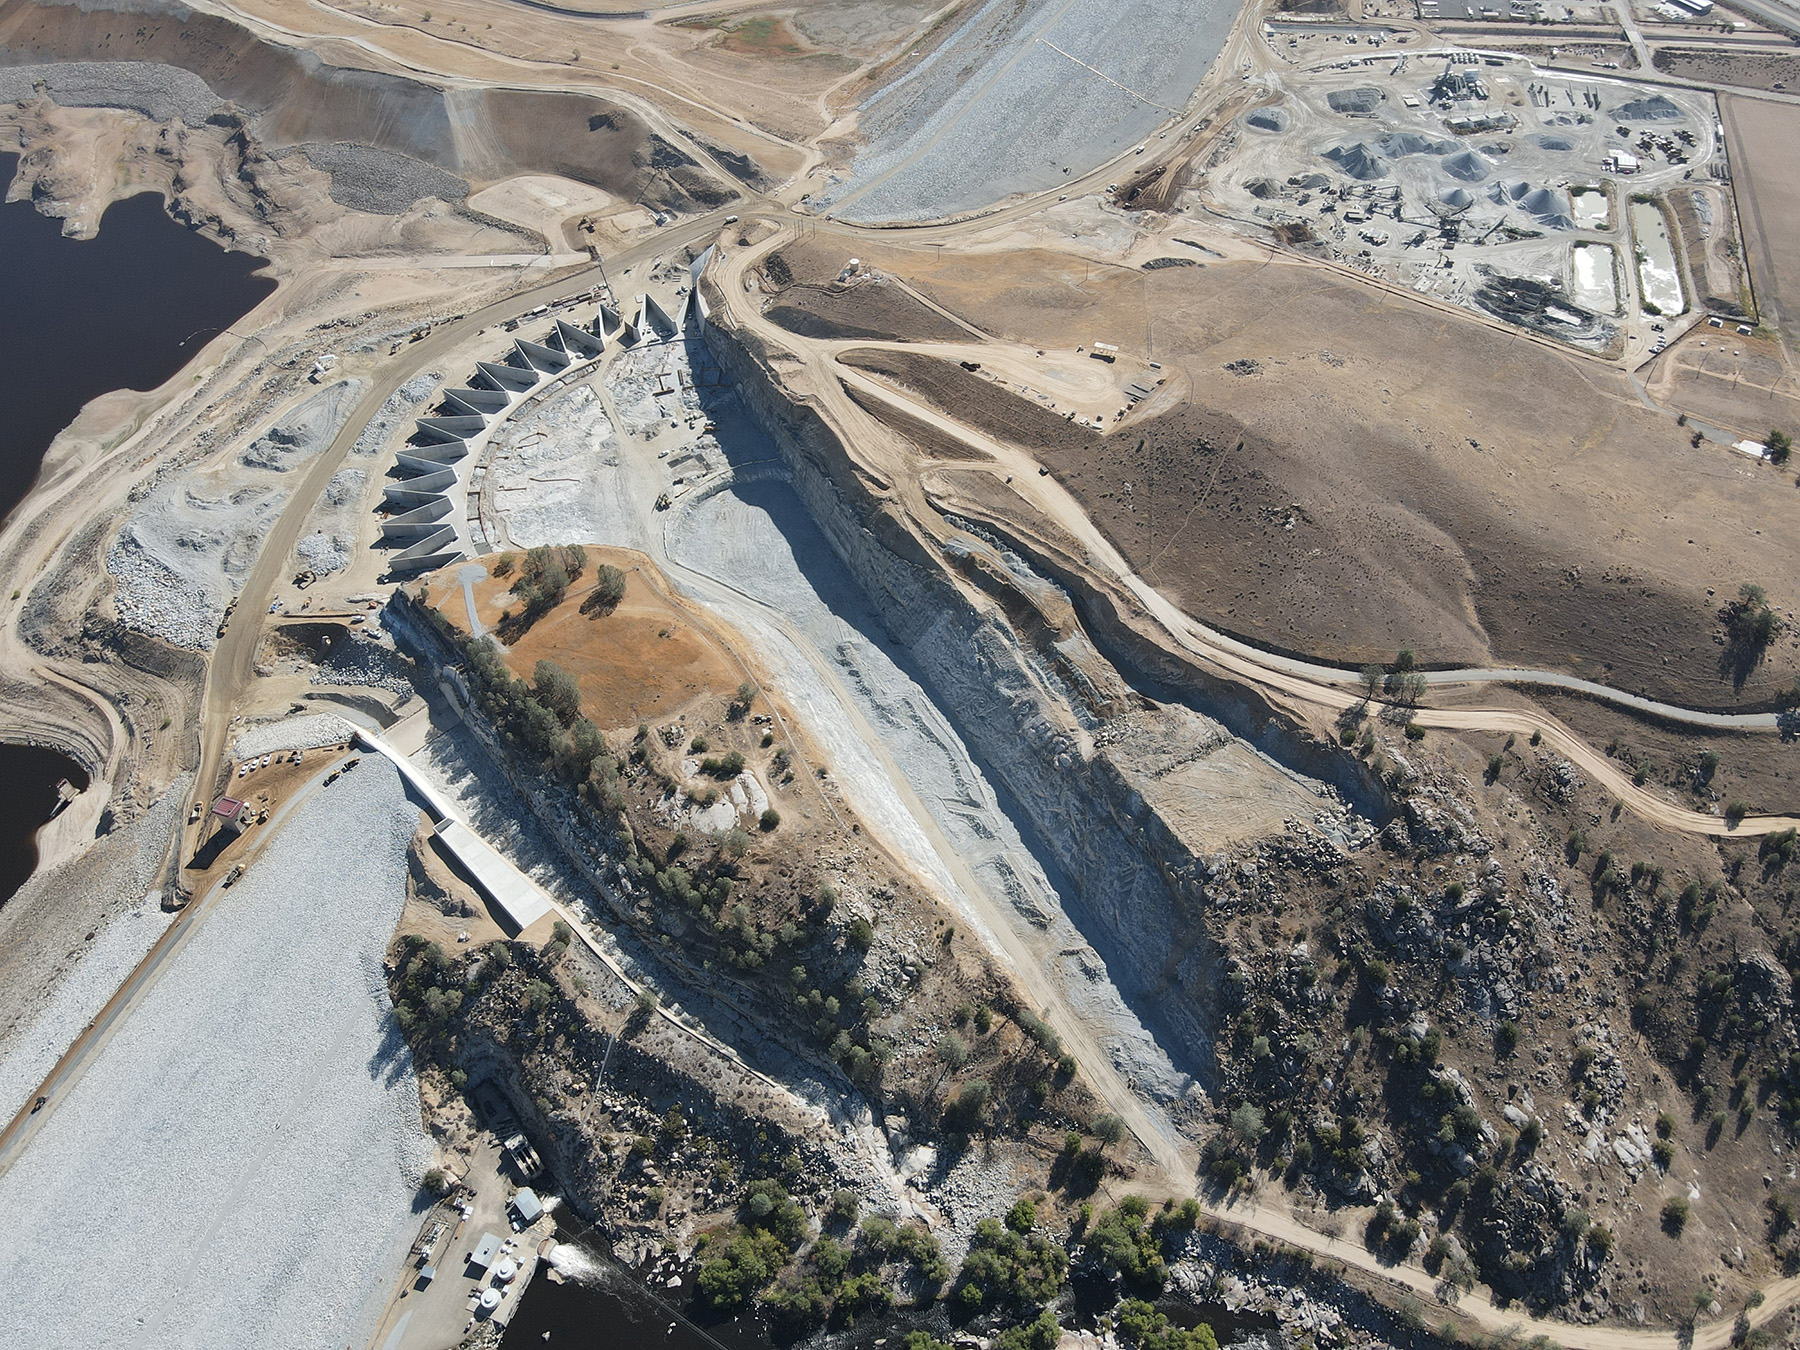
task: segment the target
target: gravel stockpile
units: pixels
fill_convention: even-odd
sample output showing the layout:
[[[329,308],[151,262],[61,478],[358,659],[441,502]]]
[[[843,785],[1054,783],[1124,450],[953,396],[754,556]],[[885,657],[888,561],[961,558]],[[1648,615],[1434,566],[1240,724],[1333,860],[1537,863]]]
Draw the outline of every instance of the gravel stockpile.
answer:
[[[1274,133],[1286,132],[1291,123],[1290,115],[1282,108],[1266,107],[1253,110],[1244,116],[1244,123],[1252,129]]]
[[[331,175],[330,197],[339,204],[354,210],[391,215],[401,214],[422,199],[434,197],[452,204],[466,200],[470,190],[468,182],[435,166],[393,151],[354,143],[310,143],[300,147],[311,165]]]
[[[381,958],[405,897],[407,847],[419,820],[390,764],[369,756],[360,768],[304,803],[223,905],[209,913],[0,1182],[0,1203],[14,1220],[0,1310],[12,1342],[48,1350],[127,1345],[294,1348],[364,1343],[413,1235],[416,1185],[428,1158],[411,1059],[393,1021],[382,982]]]
[[[352,455],[366,458],[379,454],[389,439],[404,422],[412,418],[416,409],[432,396],[443,377],[438,372],[423,372],[402,385],[388,398],[375,416],[368,422],[352,448]]]
[[[1369,181],[1388,176],[1388,164],[1366,142],[1356,142],[1332,147],[1321,153],[1322,157],[1333,163],[1348,177],[1361,181]]]
[[[297,749],[306,750],[351,740],[355,729],[347,720],[332,714],[315,714],[292,717],[248,727],[234,740],[231,753],[234,760]]]
[[[40,85],[54,102],[65,107],[115,108],[133,111],[159,122],[180,120],[191,126],[199,126],[224,103],[197,75],[180,68],[153,62],[69,62],[0,68],[0,102],[12,103],[34,98]]]
[[[400,695],[414,691],[411,676],[413,664],[389,647],[354,631],[348,640],[339,643],[320,659],[311,682],[317,685],[368,687],[384,688]]]
[[[106,554],[106,568],[115,580],[114,604],[121,622],[135,631],[190,649],[212,650],[227,602],[239,589],[287,496],[283,476],[330,445],[366,384],[349,379],[312,393],[239,454],[239,469],[179,471],[153,485]]]
[[[978,209],[1015,192],[1045,189],[1064,180],[1064,167],[1079,175],[1144,139],[1182,107],[1220,50],[1238,7],[1220,0],[1185,5],[1172,0],[1077,0],[1065,7],[1017,7],[1008,0],[987,0],[938,50],[863,104],[858,124],[867,142],[845,182],[822,195],[822,205],[844,218],[859,221],[928,219]]]
[[[1328,92],[1327,97],[1328,106],[1335,112],[1347,114],[1370,113],[1378,109],[1383,97],[1379,89],[1369,86],[1362,86],[1357,88]]]
[[[286,494],[248,486],[221,498],[210,498],[172,484],[155,491],[140,512],[129,520],[107,553],[106,566],[115,583],[114,604],[120,621],[132,630],[190,649],[212,650],[227,602],[253,563],[260,540],[279,513]]]
[[[1471,151],[1464,151],[1440,161],[1440,167],[1452,177],[1465,182],[1482,182],[1492,171],[1493,166],[1479,155]]]
[[[302,537],[296,547],[296,551],[300,558],[320,577],[331,575],[348,567],[350,560],[350,542],[341,536],[319,532]]]
[[[28,1099],[75,1038],[104,1005],[172,919],[150,889],[156,886],[168,842],[188,796],[189,780],[181,778],[143,817],[95,842],[82,855],[30,879],[0,910],[0,1119],[10,1118]]]
[[[240,458],[240,463],[249,468],[284,474],[329,446],[367,385],[365,381],[358,379],[337,382],[309,398],[250,444]]]

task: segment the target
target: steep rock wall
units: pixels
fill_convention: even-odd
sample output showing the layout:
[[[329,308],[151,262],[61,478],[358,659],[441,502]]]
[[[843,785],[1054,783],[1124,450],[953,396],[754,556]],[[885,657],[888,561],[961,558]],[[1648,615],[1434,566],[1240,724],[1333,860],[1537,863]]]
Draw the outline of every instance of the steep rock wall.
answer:
[[[1003,613],[978,610],[940,572],[938,562],[850,462],[831,428],[810,405],[789,397],[769,376],[770,355],[755,337],[714,321],[707,328],[708,346],[778,446],[812,519],[931,686],[930,691],[994,780],[1012,796],[1047,863],[1062,874],[1058,888],[1071,918],[1100,955],[1132,1010],[1155,1032],[1176,1066],[1206,1086],[1213,1080],[1212,991],[1219,956],[1200,921],[1206,866],[1167,829],[1079,727],[1062,694],[1041,677]]]

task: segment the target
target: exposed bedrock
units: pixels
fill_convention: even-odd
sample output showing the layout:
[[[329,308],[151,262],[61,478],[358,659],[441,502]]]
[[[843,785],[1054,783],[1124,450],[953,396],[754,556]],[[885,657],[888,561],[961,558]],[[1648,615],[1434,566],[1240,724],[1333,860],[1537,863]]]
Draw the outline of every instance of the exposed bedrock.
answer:
[[[1362,797],[1364,785],[1332,755],[1249,691],[1235,686],[1212,686],[1132,630],[1072,575],[1060,577],[1095,642],[1129,675],[1155,674],[1159,702],[1141,698],[1142,710],[1109,720],[1096,734],[1069,686],[1058,680],[1004,613],[979,608],[950,582],[940,563],[898,513],[857,471],[832,428],[806,400],[791,395],[769,375],[770,355],[758,338],[713,321],[707,328],[709,346],[777,444],[820,531],[869,596],[883,620],[992,779],[1011,795],[1019,826],[1033,830],[1043,860],[1063,874],[1056,879],[1070,917],[1106,963],[1111,979],[1180,1069],[1208,1088],[1214,1080],[1212,1033],[1221,952],[1206,933],[1206,846],[1193,829],[1170,819],[1159,775],[1222,750],[1244,755],[1292,796],[1296,815],[1311,824],[1312,812],[1343,814],[1341,803],[1292,771],[1303,765]],[[1258,749],[1286,762],[1285,769],[1232,742],[1222,723],[1248,731]]]

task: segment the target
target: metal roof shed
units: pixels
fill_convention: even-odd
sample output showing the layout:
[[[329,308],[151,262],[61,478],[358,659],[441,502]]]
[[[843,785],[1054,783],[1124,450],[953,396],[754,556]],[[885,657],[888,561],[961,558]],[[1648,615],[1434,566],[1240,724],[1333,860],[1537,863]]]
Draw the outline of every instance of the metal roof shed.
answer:
[[[528,1227],[542,1217],[544,1212],[543,1205],[532,1189],[523,1187],[513,1198],[512,1205],[522,1224]]]
[[[502,1239],[499,1235],[485,1232],[469,1258],[469,1264],[485,1270],[492,1264],[502,1245]]]

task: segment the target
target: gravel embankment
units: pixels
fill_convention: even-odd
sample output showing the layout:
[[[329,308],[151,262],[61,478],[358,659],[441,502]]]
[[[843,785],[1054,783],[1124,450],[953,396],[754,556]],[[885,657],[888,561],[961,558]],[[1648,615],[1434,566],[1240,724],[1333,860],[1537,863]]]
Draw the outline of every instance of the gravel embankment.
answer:
[[[344,141],[340,143],[307,143],[300,148],[311,165],[331,175],[330,195],[335,202],[351,209],[384,215],[400,215],[422,199],[434,197],[451,204],[462,203],[470,193],[468,182],[431,164],[388,150]]]
[[[412,677],[414,666],[410,660],[380,642],[353,632],[348,640],[337,644],[331,652],[319,660],[317,669],[311,678],[311,684],[322,685],[382,688],[398,694],[414,692]]]
[[[57,105],[73,108],[114,108],[137,112],[157,122],[179,120],[197,128],[224,103],[200,77],[184,69],[156,62],[76,62],[0,67],[0,102],[11,103],[33,99],[40,86]]]
[[[286,502],[286,479],[294,469],[330,445],[365,386],[361,380],[342,381],[310,395],[240,453],[240,470],[227,476],[218,471],[192,470],[173,474],[151,489],[106,553],[106,568],[115,580],[114,606],[121,622],[133,630],[189,649],[212,650],[226,605],[254,563],[261,542]]]
[[[333,714],[315,714],[286,718],[276,721],[248,726],[234,741],[231,754],[234,760],[298,749],[307,750],[340,743],[352,739],[355,729],[347,720]]]
[[[151,894],[188,790],[188,779],[180,779],[142,818],[96,842],[81,855],[47,872],[34,875],[0,910],[0,1120],[9,1119],[27,1100],[86,1025],[98,1013],[172,919]]]
[[[989,0],[935,52],[902,77],[874,94],[862,107],[859,128],[868,141],[845,183],[825,193],[820,204],[847,219],[864,221],[928,219],[978,209],[1016,192],[1045,189],[1065,180],[1064,168],[1078,176],[1132,147],[1182,108],[1224,43],[1238,6],[1225,3],[1180,4],[1169,0],[1081,0],[1053,13]]]
[[[444,379],[438,372],[423,372],[400,386],[384,403],[382,407],[367,424],[352,448],[352,456],[367,458],[379,454],[402,423],[412,418],[417,408],[425,402]]]
[[[393,1024],[380,963],[406,893],[406,850],[419,820],[390,764],[370,756],[359,769],[305,802],[223,904],[209,914],[0,1182],[0,1208],[14,1216],[0,1315],[14,1343],[51,1350],[102,1345],[258,1346],[268,1350],[363,1343],[415,1232],[416,1184],[428,1160],[411,1057]]]

